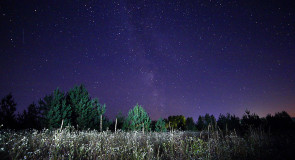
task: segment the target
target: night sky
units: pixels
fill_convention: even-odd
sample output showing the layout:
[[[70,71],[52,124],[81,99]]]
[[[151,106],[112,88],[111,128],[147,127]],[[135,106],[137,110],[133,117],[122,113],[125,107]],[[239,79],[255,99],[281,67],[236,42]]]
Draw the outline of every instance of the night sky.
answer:
[[[91,96],[99,98],[101,103],[106,103],[107,109],[106,115],[112,119],[120,110],[124,114],[137,103],[141,104],[153,119],[181,114],[187,117],[191,116],[195,119],[200,115],[207,113],[217,116],[221,113],[231,113],[242,116],[246,108],[262,116],[284,110],[288,112],[291,116],[295,116],[295,0],[248,0],[244,1],[216,0],[195,1],[177,0],[123,0],[113,1],[109,0],[99,1],[78,0],[72,1],[22,1],[0,0],[0,96],[4,98],[10,91],[16,99],[18,111],[21,111],[34,101],[44,97],[58,87],[64,91],[68,90],[76,84],[85,84]]]

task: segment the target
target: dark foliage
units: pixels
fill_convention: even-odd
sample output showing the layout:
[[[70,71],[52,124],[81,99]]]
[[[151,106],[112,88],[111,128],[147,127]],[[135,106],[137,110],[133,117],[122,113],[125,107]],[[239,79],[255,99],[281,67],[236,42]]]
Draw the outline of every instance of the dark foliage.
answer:
[[[226,115],[220,114],[220,115],[217,122],[218,127],[222,130],[230,131],[234,130],[234,129],[239,131],[241,129],[240,118],[235,116],[236,115],[232,115],[228,113]]]
[[[198,130],[203,130],[207,128],[208,128],[209,125],[214,127],[216,124],[216,120],[214,116],[212,114],[211,116],[207,113],[206,112],[205,116],[199,116],[198,121],[196,127]]]
[[[176,116],[169,116],[168,118],[168,122],[167,120],[166,126],[168,129],[173,130],[185,130],[185,126],[186,120],[184,116],[182,115],[178,115]],[[167,123],[168,123],[168,127],[167,127]]]
[[[33,129],[41,129],[41,125],[40,120],[41,122],[41,116],[39,107],[34,103],[30,104],[32,105],[29,105],[28,109],[23,111],[23,113],[18,115],[19,128],[22,129],[28,129],[26,128]]]
[[[188,117],[186,120],[186,128],[185,126],[186,130],[192,131],[196,131],[196,125],[192,117]]]
[[[14,101],[12,94],[10,93],[1,100],[0,107],[0,125],[2,125],[2,128],[6,128],[15,129],[17,125],[16,117],[15,115],[16,107],[16,103]]]
[[[258,115],[254,113],[251,114],[249,110],[246,110],[245,113],[242,118],[241,123],[242,128],[244,131],[248,131],[250,129],[256,129],[262,126],[262,121]]]
[[[202,117],[203,116],[199,116],[198,118],[197,125],[196,126],[197,130],[201,131],[202,130],[205,128],[205,124]]]
[[[294,123],[292,119],[288,113],[284,111],[276,113],[274,116],[273,116],[269,114],[267,115],[265,119],[266,119],[266,129],[273,131],[277,131],[286,130],[292,128],[294,128]]]
[[[125,120],[125,118],[121,112],[119,112],[116,117],[116,118],[111,124],[110,126],[109,126],[111,131],[115,131],[115,126],[116,128],[118,130],[122,130],[123,129],[123,125]],[[114,125],[116,125],[115,122],[116,124],[116,119],[117,119],[117,126]]]

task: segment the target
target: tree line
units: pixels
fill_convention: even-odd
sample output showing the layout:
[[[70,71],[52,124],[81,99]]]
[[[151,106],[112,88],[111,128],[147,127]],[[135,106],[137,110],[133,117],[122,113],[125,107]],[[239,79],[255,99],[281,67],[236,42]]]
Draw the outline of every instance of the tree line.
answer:
[[[256,114],[246,110],[242,118],[236,116],[229,113],[219,115],[218,119],[208,113],[203,116],[199,116],[197,122],[191,117],[186,118],[182,115],[178,115],[170,116],[166,119],[161,118],[156,121],[152,121],[143,107],[137,104],[131,109],[129,111],[126,117],[119,113],[114,120],[108,119],[105,115],[106,109],[106,105],[99,102],[97,98],[91,98],[87,90],[83,85],[75,86],[67,92],[64,92],[57,88],[54,92],[39,100],[38,103],[33,103],[28,106],[28,108],[21,113],[16,114],[16,104],[11,93],[2,98],[0,105],[0,122],[1,128],[12,129],[41,129],[45,128],[52,129],[61,128],[67,126],[72,126],[79,130],[94,129],[102,131],[105,130],[118,131],[116,130],[132,131],[137,130],[145,132],[146,131],[154,131],[161,132],[177,130],[188,131],[201,131],[211,127],[226,131],[231,131],[244,132],[250,129],[258,129],[258,128],[271,131],[278,131],[294,129],[295,127],[295,123],[286,111],[279,112],[274,115],[269,114],[265,117],[260,117]]]

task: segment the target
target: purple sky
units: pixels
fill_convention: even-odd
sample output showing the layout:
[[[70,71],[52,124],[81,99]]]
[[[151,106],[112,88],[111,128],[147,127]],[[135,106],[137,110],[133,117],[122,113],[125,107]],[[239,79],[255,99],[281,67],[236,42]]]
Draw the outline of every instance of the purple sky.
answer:
[[[271,0],[223,1],[203,1],[167,0],[129,1],[123,0],[81,1],[21,1],[1,0],[0,5],[0,96],[3,97],[11,91],[18,105],[18,111],[21,111],[31,103],[48,94],[58,87],[65,91],[77,84],[85,84],[92,97],[98,97],[101,103],[106,103],[107,107],[106,115],[112,118],[120,111],[125,114],[137,103],[141,104],[147,111],[153,119],[181,114],[187,117],[192,116],[195,120],[198,116],[207,113],[217,115],[228,112],[241,116],[247,108],[261,116],[279,111],[286,110],[291,116],[295,115],[295,2],[291,0],[275,1]]]

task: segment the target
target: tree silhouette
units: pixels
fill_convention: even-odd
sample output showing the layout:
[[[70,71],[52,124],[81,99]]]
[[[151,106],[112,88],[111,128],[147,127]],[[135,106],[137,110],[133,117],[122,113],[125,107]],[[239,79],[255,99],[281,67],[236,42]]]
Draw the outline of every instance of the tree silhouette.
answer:
[[[38,103],[39,104],[40,118],[40,124],[41,128],[47,128],[49,126],[48,122],[49,122],[47,118],[46,119],[49,109],[50,111],[51,104],[53,100],[53,94],[48,94],[50,95],[46,95],[43,99],[40,99]]]
[[[205,128],[205,124],[202,116],[199,116],[198,118],[197,125],[196,126],[199,131],[203,130]]]
[[[243,116],[242,121],[241,119],[241,124],[244,130],[246,131],[250,129],[251,128],[256,128],[260,127],[262,123],[260,122],[262,122],[258,115],[254,113],[251,114],[249,110],[246,110],[244,115]]]
[[[294,125],[294,123],[292,119],[288,113],[284,111],[280,112],[274,114],[276,115],[273,116],[269,114],[266,117],[266,128],[267,130],[276,131],[288,130],[293,129]]]
[[[122,130],[123,129],[123,125],[125,120],[125,118],[120,111],[116,116],[116,120],[113,122],[112,126],[111,126],[113,131],[115,131],[115,126],[116,128],[116,130]],[[117,123],[116,125],[116,121],[117,119]]]
[[[231,131],[234,130],[234,129],[239,131],[241,128],[240,121],[239,117],[234,116],[236,115],[232,115],[228,113],[226,115],[220,114],[220,115],[217,122],[218,127],[222,130],[227,130]]]
[[[17,126],[15,114],[16,108],[16,103],[14,101],[13,97],[11,93],[8,94],[8,95],[4,97],[1,101],[0,108],[0,126],[1,124],[3,125],[2,128],[14,128],[14,130]]]
[[[40,118],[40,111],[38,106],[34,103],[33,103],[29,105],[28,109],[23,111],[23,112],[19,117],[18,119],[20,126],[21,129],[32,128],[37,129],[41,129]]]
[[[186,130],[193,131],[197,130],[196,129],[196,123],[195,125],[194,121],[192,117],[188,117],[186,120]]]
[[[206,112],[205,116],[199,116],[197,124],[197,128],[198,130],[202,130],[206,129],[209,125],[211,126],[215,126],[216,122],[216,120],[214,116],[212,114],[211,116],[207,113]]]

